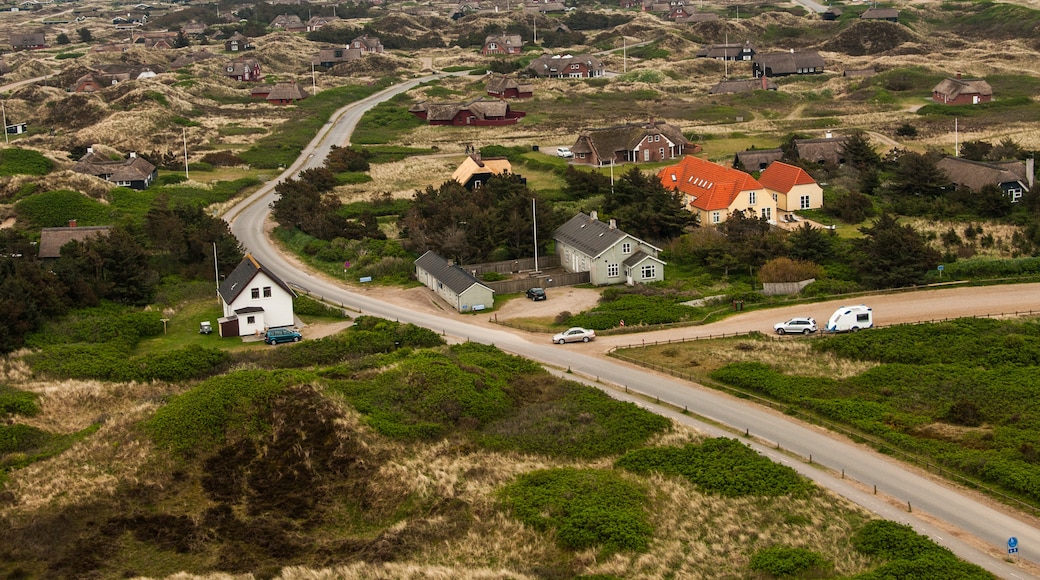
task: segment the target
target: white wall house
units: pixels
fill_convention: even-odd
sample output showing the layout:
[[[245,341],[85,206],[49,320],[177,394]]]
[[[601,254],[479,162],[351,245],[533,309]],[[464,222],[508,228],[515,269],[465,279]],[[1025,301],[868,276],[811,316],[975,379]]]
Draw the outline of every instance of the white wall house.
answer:
[[[659,248],[618,229],[613,218],[607,223],[599,221],[595,211],[588,215],[580,212],[554,232],[556,253],[560,258],[561,266],[568,272],[590,272],[590,283],[596,285],[645,283],[663,280],[665,263],[658,258]]]
[[[243,260],[219,287],[218,291],[223,305],[223,316],[218,322],[221,337],[255,335],[271,328],[295,325],[293,299],[297,296],[290,287],[248,253]]]
[[[415,261],[417,280],[428,287],[460,313],[477,311],[493,307],[494,301],[494,290],[479,282],[473,275],[456,265],[449,264],[445,259],[431,251],[427,251]]]

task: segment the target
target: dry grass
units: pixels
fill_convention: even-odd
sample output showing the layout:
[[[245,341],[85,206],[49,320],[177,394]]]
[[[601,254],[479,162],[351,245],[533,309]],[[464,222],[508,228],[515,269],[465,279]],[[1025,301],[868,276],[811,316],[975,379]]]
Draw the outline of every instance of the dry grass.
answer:
[[[962,257],[1009,258],[1016,256],[1011,242],[1012,236],[1020,229],[1015,225],[987,222],[975,222],[968,224],[957,222],[918,218],[900,218],[900,222],[909,224],[923,235],[930,236],[934,234],[935,238],[931,241],[931,245],[941,252],[952,250],[958,252]],[[944,245],[940,237],[951,229],[955,231],[962,241],[963,248],[949,248]],[[977,230],[980,228],[984,231],[973,240],[967,238],[964,231],[970,226]],[[993,235],[994,243],[992,247],[982,247],[979,241],[986,234]]]

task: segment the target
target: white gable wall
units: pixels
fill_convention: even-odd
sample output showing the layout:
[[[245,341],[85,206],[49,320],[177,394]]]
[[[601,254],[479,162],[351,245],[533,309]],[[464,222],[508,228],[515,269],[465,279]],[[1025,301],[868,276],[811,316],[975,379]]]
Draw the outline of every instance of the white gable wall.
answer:
[[[247,288],[242,291],[231,304],[224,303],[223,309],[225,317],[236,316],[235,311],[245,308],[254,307],[261,307],[264,312],[254,312],[240,317],[240,335],[254,334],[258,330],[263,330],[274,327],[291,326],[295,323],[293,310],[292,295],[277,284],[261,271],[256,274],[250,281]],[[248,328],[247,316],[255,316],[253,327]]]

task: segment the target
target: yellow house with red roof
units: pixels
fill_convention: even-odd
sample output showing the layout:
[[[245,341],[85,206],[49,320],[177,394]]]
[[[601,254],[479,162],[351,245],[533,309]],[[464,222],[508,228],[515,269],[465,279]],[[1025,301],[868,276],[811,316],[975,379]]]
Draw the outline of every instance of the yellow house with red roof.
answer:
[[[823,204],[823,190],[807,172],[799,167],[774,160],[760,175],[757,181],[770,191],[779,212],[789,213],[801,210],[822,208]]]
[[[775,224],[777,204],[772,195],[762,184],[748,173],[693,157],[686,156],[678,164],[665,167],[659,171],[658,177],[666,189],[675,189],[686,195],[686,207],[698,217],[702,225],[723,223],[734,211],[743,211],[747,217],[762,218]]]

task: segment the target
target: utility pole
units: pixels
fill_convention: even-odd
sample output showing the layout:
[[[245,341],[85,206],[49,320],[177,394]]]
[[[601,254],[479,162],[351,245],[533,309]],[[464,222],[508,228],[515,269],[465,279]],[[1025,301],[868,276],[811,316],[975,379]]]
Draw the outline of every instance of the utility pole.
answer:
[[[5,140],[5,144],[9,144],[9,135],[7,129],[6,107],[4,101],[0,100],[0,108],[2,108]]]
[[[534,249],[534,268],[535,272],[539,272],[538,263],[538,252],[537,229],[536,204],[536,198],[532,198],[532,217],[533,227]]]
[[[182,126],[182,136],[184,151],[185,177],[187,181],[189,177],[188,160],[186,138],[186,128]]]

